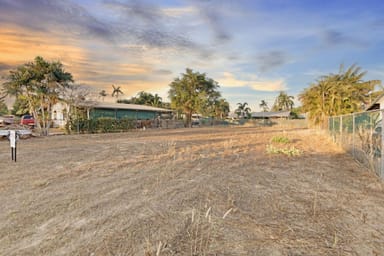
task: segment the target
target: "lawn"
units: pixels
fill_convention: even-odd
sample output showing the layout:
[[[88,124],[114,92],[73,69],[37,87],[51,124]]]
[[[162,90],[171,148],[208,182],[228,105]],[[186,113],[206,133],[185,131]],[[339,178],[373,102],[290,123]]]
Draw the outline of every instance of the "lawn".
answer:
[[[18,144],[18,160],[15,164],[10,158],[9,141],[0,139],[0,255],[216,255],[384,255],[384,199],[383,182],[339,148],[325,135],[315,130],[248,127],[228,127],[138,131],[126,133],[37,137],[20,140]]]

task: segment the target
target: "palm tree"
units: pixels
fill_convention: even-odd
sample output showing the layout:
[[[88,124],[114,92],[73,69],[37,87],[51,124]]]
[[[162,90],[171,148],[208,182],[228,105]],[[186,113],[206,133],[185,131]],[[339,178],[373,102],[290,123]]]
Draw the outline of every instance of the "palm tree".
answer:
[[[120,88],[120,86],[116,87],[114,86],[116,85],[112,85],[113,89],[113,91],[111,95],[112,97],[116,97],[116,99],[118,99],[120,94],[124,94]]]
[[[156,93],[153,97],[151,104],[152,106],[157,107],[161,107],[162,105],[162,98],[157,94]]]
[[[324,123],[329,116],[339,115],[351,113],[362,110],[362,106],[367,105],[370,101],[370,93],[374,91],[376,85],[380,85],[381,81],[377,80],[363,81],[362,79],[366,72],[361,72],[361,68],[353,65],[345,71],[343,66],[341,66],[338,74],[331,74],[321,77],[317,82],[312,84],[299,95],[299,99],[302,103],[303,111],[307,112],[308,116],[312,123],[316,125]]]
[[[99,97],[101,97],[103,102],[104,102],[104,98],[108,95],[107,94],[105,90],[101,90],[99,93]]]
[[[261,104],[260,102],[259,107],[263,109],[263,112],[267,112],[269,109],[269,107],[266,101],[265,100],[261,100]]]
[[[290,96],[286,93],[282,91],[281,91],[277,98],[276,99],[272,109],[275,111],[291,110],[293,107],[294,103],[293,101],[294,97],[292,96]]]
[[[215,108],[214,113],[215,111],[215,117],[222,119],[227,116],[230,111],[230,107],[228,102],[225,99],[221,98],[222,99],[218,99],[215,103]]]
[[[251,111],[252,110],[248,107],[248,103],[246,102],[242,103],[237,103],[238,107],[235,111],[236,115],[237,113],[238,118],[249,118]]]

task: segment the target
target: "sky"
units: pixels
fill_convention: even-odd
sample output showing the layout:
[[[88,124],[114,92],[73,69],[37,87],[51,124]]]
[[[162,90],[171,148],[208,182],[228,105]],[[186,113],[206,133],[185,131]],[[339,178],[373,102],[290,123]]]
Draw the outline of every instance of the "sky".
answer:
[[[280,90],[295,97],[295,106],[301,105],[296,96],[322,75],[338,72],[341,64],[347,67],[355,64],[367,72],[365,79],[384,80],[384,1],[378,0],[198,0],[0,0],[0,76],[3,82],[9,71],[40,56],[49,61],[60,61],[73,76],[76,83],[90,88],[90,97],[96,99],[101,89],[112,94],[112,85],[120,86],[124,94],[121,98],[130,98],[141,91],[159,94],[166,102],[170,83],[185,72],[186,68],[202,73],[218,82],[222,97],[228,100],[233,111],[239,103],[247,102],[253,111],[259,111],[260,100],[265,100],[271,107]],[[107,97],[105,101],[113,101],[113,97]]]

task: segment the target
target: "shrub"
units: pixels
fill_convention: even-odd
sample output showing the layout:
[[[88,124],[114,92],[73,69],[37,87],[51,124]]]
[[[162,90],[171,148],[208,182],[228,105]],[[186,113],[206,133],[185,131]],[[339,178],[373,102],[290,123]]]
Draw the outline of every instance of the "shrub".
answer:
[[[67,129],[71,131],[83,133],[96,133],[101,132],[105,133],[116,132],[127,131],[135,128],[135,120],[125,118],[121,119],[117,119],[108,117],[102,117],[104,118],[92,119],[73,119],[68,122]]]
[[[290,139],[284,136],[276,136],[272,138],[271,141],[272,142],[276,143],[287,144],[291,142]]]

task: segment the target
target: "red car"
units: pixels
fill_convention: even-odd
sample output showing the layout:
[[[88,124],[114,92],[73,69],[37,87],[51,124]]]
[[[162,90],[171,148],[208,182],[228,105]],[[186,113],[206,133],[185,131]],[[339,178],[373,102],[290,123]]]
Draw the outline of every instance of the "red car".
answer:
[[[31,115],[24,115],[21,117],[20,124],[23,125],[27,125],[32,127],[33,128],[35,124],[35,120],[33,116]]]

